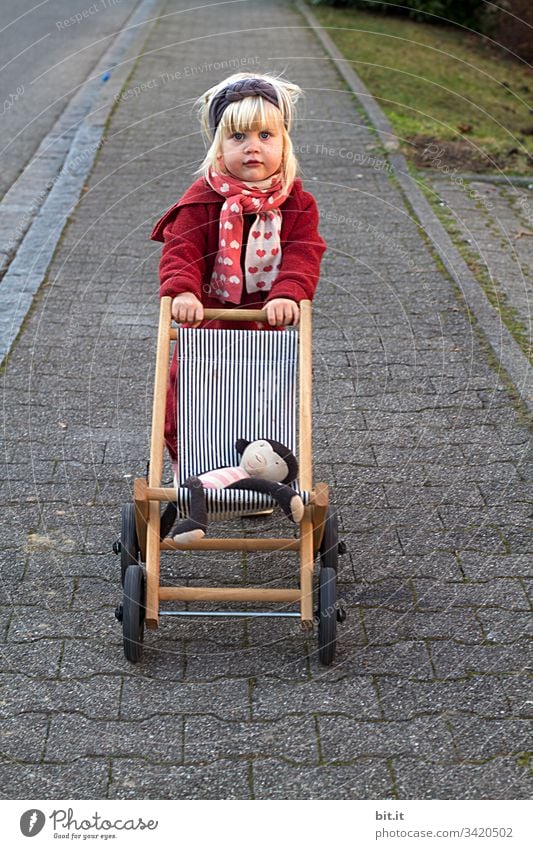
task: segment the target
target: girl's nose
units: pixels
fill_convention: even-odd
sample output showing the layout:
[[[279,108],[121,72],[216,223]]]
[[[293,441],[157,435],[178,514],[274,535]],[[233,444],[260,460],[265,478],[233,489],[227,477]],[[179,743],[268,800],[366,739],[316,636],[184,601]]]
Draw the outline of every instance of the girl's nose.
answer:
[[[246,151],[249,151],[258,150],[260,145],[259,144],[259,139],[260,138],[251,136],[247,138],[247,142],[245,147]]]

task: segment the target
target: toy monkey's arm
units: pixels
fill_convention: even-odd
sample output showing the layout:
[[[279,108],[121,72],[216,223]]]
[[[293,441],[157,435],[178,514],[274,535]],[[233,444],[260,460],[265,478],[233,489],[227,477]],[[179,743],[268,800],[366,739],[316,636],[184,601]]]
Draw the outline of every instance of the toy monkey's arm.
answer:
[[[276,501],[290,519],[298,524],[303,517],[304,507],[303,503],[299,495],[295,491],[285,484],[253,477],[237,481],[227,486],[226,489],[238,489],[257,492],[269,495]]]

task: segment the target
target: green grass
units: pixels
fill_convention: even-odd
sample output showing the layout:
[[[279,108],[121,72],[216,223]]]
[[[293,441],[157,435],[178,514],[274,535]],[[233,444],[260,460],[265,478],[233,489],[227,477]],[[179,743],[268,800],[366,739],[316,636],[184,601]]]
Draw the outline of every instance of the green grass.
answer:
[[[408,148],[412,137],[424,136],[446,141],[463,141],[474,144],[487,154],[503,156],[502,169],[525,172],[528,166],[526,152],[533,150],[533,137],[523,131],[533,130],[532,98],[533,80],[530,69],[520,62],[506,58],[482,37],[458,28],[442,27],[350,9],[336,9],[329,7],[313,7],[313,11],[330,36],[375,97],[391,122],[395,132]],[[508,154],[515,147],[520,152],[510,158]]]

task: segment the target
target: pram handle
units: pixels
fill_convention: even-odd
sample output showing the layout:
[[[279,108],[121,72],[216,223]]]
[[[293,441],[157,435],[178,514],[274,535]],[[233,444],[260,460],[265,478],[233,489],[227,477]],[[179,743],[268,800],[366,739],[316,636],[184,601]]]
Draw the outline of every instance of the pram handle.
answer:
[[[204,312],[204,320],[247,321],[251,321],[268,322],[266,310],[240,309],[228,309],[222,308],[220,309],[206,309]],[[300,303],[300,308],[307,309],[310,305],[311,301],[305,300]]]
[[[247,321],[267,321],[267,315],[266,310],[240,309],[206,309],[204,312],[204,320]]]

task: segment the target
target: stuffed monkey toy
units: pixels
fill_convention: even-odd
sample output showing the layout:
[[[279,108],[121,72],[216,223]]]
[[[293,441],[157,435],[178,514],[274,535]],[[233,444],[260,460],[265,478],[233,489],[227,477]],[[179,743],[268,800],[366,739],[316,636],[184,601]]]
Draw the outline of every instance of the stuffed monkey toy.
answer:
[[[206,488],[216,488],[239,489],[263,493],[272,497],[293,522],[300,523],[304,513],[304,507],[301,497],[287,485],[296,479],[298,472],[297,462],[292,452],[284,445],[274,440],[261,439],[250,442],[239,438],[235,445],[237,451],[241,456],[240,464],[236,467],[228,467],[211,471],[198,476],[188,478],[183,485],[190,490],[190,502],[189,517],[178,522],[171,531],[175,542],[188,544],[197,542],[205,536],[208,524],[205,492]],[[173,504],[174,512],[169,522],[168,507],[163,515],[161,528],[162,536],[166,534],[176,514],[176,508]]]

